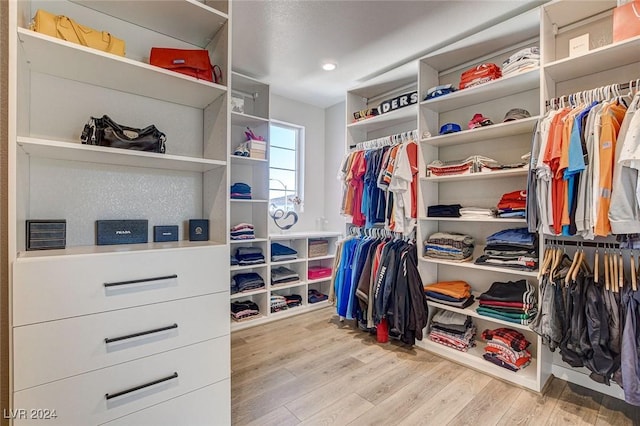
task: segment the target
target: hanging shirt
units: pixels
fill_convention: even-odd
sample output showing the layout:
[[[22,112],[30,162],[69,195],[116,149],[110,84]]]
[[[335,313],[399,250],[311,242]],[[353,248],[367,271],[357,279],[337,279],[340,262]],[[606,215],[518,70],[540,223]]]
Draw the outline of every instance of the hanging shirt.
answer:
[[[349,184],[353,189],[353,200],[351,208],[352,223],[357,226],[365,226],[365,217],[361,209],[361,204],[364,188],[364,183],[363,179],[366,171],[366,162],[364,154],[364,151],[355,151],[352,163],[351,171],[349,177]]]

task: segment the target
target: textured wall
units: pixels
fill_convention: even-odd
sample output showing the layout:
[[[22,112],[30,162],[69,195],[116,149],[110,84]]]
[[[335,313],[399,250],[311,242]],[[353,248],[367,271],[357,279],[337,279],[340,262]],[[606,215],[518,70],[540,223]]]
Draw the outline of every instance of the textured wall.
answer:
[[[7,217],[8,209],[7,179],[8,175],[7,160],[8,140],[8,118],[7,114],[8,100],[8,25],[8,2],[1,0],[0,5],[0,373],[0,409],[7,408],[9,403],[9,387],[8,344],[9,334],[8,311],[8,279],[9,275],[8,254],[8,221]],[[2,415],[1,425],[9,424],[7,420]]]

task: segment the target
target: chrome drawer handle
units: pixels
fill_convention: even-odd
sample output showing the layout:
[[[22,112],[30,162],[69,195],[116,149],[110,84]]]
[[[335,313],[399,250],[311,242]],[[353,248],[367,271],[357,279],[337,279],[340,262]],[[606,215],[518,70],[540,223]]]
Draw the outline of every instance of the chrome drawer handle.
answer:
[[[111,394],[108,393],[104,395],[107,400],[118,397],[138,390],[158,384],[173,379],[178,378],[178,373],[174,372],[172,375],[159,379],[153,381],[142,385],[137,386],[118,392]]]
[[[144,279],[131,280],[125,281],[116,282],[104,283],[104,287],[111,287],[125,285],[140,283],[157,281],[162,280],[178,278],[177,273],[172,275],[155,277]]]
[[[106,344],[111,343],[128,339],[137,337],[151,334],[178,328],[178,324],[176,323],[171,325],[159,328],[140,332],[127,335],[118,337],[110,338],[104,338]]]

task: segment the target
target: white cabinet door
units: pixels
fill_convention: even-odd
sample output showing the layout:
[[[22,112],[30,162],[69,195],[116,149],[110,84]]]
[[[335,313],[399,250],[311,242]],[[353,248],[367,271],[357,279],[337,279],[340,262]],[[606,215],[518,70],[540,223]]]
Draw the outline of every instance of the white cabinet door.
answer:
[[[14,328],[14,350],[17,355],[14,360],[14,389],[19,390],[83,373],[229,334],[228,307],[228,292],[214,294],[85,316],[18,327]]]
[[[231,424],[230,407],[228,403],[230,399],[230,380],[224,380],[217,383],[163,403],[106,423],[109,426],[173,426],[177,425],[200,426],[226,426]]]
[[[13,280],[13,325],[18,326],[124,308],[229,290],[229,278],[219,272],[228,269],[228,246],[206,247],[65,256],[57,256],[19,259],[14,263]]]
[[[14,407],[28,409],[47,409],[56,410],[56,419],[46,420],[49,425],[96,425],[112,420],[229,378],[230,364],[230,340],[228,336],[219,338],[125,363],[24,390],[14,393]],[[42,424],[42,419],[28,417],[25,419],[17,419],[13,424],[18,425]]]

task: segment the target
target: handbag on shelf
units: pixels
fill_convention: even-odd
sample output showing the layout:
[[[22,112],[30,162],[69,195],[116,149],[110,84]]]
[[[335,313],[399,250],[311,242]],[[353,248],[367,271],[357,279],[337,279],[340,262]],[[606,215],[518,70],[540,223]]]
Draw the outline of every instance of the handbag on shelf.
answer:
[[[141,129],[134,128],[118,124],[105,114],[102,118],[91,117],[87,124],[85,125],[81,136],[81,140],[83,144],[102,146],[160,153],[165,153],[166,135],[155,127],[155,125],[151,125]]]
[[[617,42],[638,36],[640,36],[640,0],[634,0],[615,8],[613,11],[613,43]]]
[[[150,54],[150,64],[152,65],[200,79],[209,81],[218,84],[222,84],[222,73],[220,67],[216,65],[211,65],[208,51],[203,49],[197,49],[193,50],[187,49],[180,49],[153,47]]]
[[[30,25],[31,30],[50,36],[117,55],[121,56],[125,56],[125,42],[109,33],[104,31],[98,31],[86,26],[79,24],[69,17],[62,15],[55,15],[39,8],[36,13]]]

